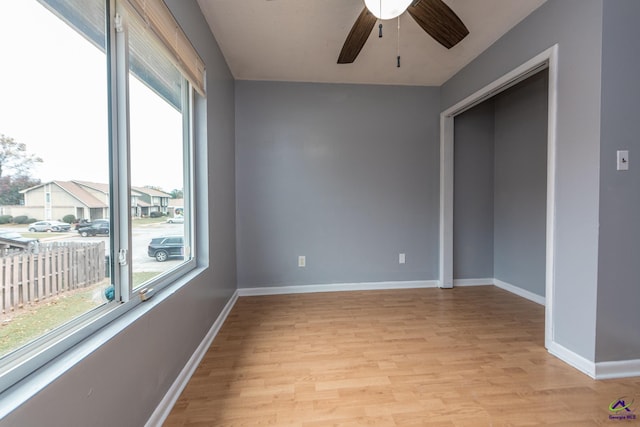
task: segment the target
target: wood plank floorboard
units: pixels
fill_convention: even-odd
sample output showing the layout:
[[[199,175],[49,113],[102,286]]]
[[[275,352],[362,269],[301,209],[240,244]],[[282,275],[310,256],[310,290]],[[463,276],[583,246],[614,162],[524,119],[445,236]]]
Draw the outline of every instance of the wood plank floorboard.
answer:
[[[193,426],[434,426],[622,426],[640,425],[640,378],[595,381],[549,354],[544,347],[544,307],[492,286],[447,289],[421,289],[281,295],[239,298],[214,341],[165,422],[166,427]],[[638,420],[610,420],[609,403],[622,397],[636,402],[632,407]]]

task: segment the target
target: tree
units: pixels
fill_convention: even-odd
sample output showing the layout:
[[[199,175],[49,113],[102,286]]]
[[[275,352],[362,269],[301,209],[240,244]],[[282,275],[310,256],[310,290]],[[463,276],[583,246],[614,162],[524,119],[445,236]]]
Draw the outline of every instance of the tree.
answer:
[[[175,189],[170,192],[172,200],[173,199],[180,199],[184,197],[183,192],[182,190]]]
[[[27,177],[29,176],[29,172],[35,163],[39,163],[43,161],[40,157],[27,153],[26,144],[17,142],[12,138],[0,133],[0,177],[2,177],[4,172],[13,171],[16,176]]]
[[[32,154],[27,153],[26,144],[17,142],[12,138],[0,133],[0,205],[17,205],[22,203],[21,190],[40,184],[41,181],[30,177],[29,173],[34,164],[42,162],[42,159]],[[12,172],[12,175],[8,175],[7,172]]]
[[[4,177],[0,177],[0,205],[18,205],[22,203],[22,197],[20,193],[21,190],[35,186],[41,183],[40,179],[36,179],[26,176],[6,176]]]

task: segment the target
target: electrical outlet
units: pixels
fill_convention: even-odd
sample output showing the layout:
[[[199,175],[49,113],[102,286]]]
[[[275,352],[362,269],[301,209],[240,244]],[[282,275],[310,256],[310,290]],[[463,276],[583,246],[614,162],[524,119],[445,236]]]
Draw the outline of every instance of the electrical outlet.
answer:
[[[298,256],[298,267],[306,267],[306,256],[302,255],[303,256]]]
[[[399,264],[405,264],[405,253],[400,253],[399,256],[398,261],[399,259]]]

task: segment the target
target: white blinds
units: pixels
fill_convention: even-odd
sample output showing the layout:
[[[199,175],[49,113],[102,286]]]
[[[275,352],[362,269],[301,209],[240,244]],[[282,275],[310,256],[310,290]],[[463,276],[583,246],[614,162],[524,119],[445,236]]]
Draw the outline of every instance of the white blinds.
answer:
[[[146,24],[156,35],[171,53],[176,65],[199,93],[204,96],[205,94],[204,74],[205,70],[204,63],[178,24],[163,0],[128,0],[129,3]]]

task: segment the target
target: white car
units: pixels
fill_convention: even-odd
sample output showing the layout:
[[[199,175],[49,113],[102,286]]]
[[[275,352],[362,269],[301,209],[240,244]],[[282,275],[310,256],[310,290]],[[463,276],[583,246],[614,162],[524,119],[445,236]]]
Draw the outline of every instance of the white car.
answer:
[[[171,224],[176,223],[184,223],[184,217],[181,215],[177,215],[171,218],[168,218],[166,222]]]
[[[28,228],[29,232],[55,232],[70,231],[70,224],[59,221],[51,220],[49,221],[40,221],[30,224]]]

